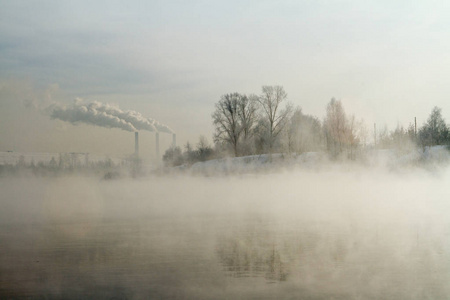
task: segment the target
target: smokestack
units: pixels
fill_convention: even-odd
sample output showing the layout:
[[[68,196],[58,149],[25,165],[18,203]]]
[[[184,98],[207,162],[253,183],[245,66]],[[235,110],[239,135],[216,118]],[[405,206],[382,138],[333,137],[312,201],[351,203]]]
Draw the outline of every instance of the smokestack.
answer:
[[[175,148],[176,146],[176,135],[174,132],[172,136],[173,139],[172,143],[172,147]]]
[[[377,140],[376,135],[376,123],[374,123],[374,145],[376,149]]]
[[[137,157],[139,154],[139,136],[138,132],[135,132],[135,156]]]
[[[155,144],[156,158],[159,163],[160,158],[159,139],[159,132],[156,132],[155,135]]]

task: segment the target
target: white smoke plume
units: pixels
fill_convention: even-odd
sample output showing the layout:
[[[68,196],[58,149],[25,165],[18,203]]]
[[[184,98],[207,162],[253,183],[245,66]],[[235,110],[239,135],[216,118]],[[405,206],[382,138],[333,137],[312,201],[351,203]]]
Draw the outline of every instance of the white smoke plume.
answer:
[[[152,124],[156,127],[157,131],[167,133],[174,133],[172,129],[169,127],[163,124],[162,124],[155,120],[149,119],[148,120],[154,123]]]
[[[131,123],[112,115],[97,110],[93,107],[86,105],[81,105],[75,104],[69,107],[53,105],[50,109],[51,111],[50,115],[52,119],[57,119],[75,124],[82,123],[104,127],[111,128],[117,128],[132,132],[137,130]]]
[[[76,99],[73,105],[69,107],[65,106],[54,105],[50,107],[50,116],[55,119],[59,119],[74,124],[83,123],[110,128],[119,128],[128,131],[133,131],[144,130],[152,132],[157,132],[174,133],[169,127],[149,118],[144,117],[138,112],[130,110],[126,111],[121,110],[118,106],[103,103],[95,101],[85,104],[80,99]]]
[[[144,117],[138,112],[129,110],[130,111],[122,111],[118,106],[107,104],[105,104],[95,101],[88,104],[88,106],[98,111],[105,112],[105,113],[119,118],[123,120],[132,124],[136,129],[141,130],[145,130],[153,132],[158,131],[155,127],[151,121]]]

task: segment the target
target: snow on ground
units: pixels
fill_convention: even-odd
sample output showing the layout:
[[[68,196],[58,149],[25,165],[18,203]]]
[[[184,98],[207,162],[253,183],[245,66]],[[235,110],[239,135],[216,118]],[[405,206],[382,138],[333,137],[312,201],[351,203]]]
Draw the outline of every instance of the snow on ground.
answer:
[[[205,162],[198,162],[189,167],[185,165],[178,167],[172,169],[176,170],[185,170],[206,175],[219,174],[250,173],[273,170],[290,169],[298,167],[307,168],[319,168],[325,166],[329,161],[326,154],[318,152],[308,152],[297,155],[293,154],[289,155],[285,154],[274,154],[270,155],[266,154],[232,158],[226,158],[210,160]],[[372,167],[379,167],[393,169],[410,166],[424,165],[431,166],[437,166],[447,164],[450,160],[450,153],[447,146],[436,146],[432,147],[412,149],[407,151],[401,151],[393,149],[371,150],[364,154],[361,159],[362,164]],[[350,163],[352,161],[345,161]]]
[[[326,153],[320,152],[307,152],[300,154],[264,154],[241,157],[216,159],[203,162],[197,162],[190,166],[186,165],[172,168],[165,168],[166,171],[170,173],[182,171],[197,174],[211,175],[216,174],[237,174],[246,173],[269,172],[279,170],[287,170],[295,168],[316,169],[331,166],[337,162],[335,161],[330,161]],[[438,167],[450,163],[450,154],[448,146],[433,146],[435,147],[419,148],[407,150],[384,149],[368,150],[355,161],[343,160],[337,161],[355,165],[393,169],[399,169],[403,167],[414,166]],[[57,163],[60,158],[67,159],[76,164],[85,165],[86,161],[95,162],[110,160],[116,164],[119,164],[127,159],[127,157],[117,157],[105,155],[78,153],[48,153],[0,152],[0,165],[15,165],[21,163],[30,164],[32,163],[37,164],[41,163],[48,164],[53,158]],[[155,170],[155,165],[143,165],[148,170]]]
[[[190,167],[190,171],[194,173],[212,174],[245,173],[261,172],[272,170],[272,169],[293,167],[300,164],[307,166],[316,166],[323,158],[323,154],[315,152],[310,152],[299,155],[275,154],[265,154],[248,156],[231,158],[226,158],[210,160],[205,162],[197,162]]]

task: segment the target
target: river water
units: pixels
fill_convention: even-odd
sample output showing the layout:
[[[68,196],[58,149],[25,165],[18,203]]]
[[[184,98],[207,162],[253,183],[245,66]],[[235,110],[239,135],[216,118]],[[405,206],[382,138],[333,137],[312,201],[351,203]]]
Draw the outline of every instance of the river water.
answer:
[[[74,177],[53,179],[7,178],[0,179],[2,206],[0,232],[0,294],[2,298],[55,299],[447,299],[450,295],[450,224],[445,217],[448,211],[447,204],[439,199],[450,193],[445,185],[446,179],[425,175],[405,178],[396,174],[388,178],[343,172],[337,180],[334,173],[285,174],[227,178],[198,178],[178,177],[107,181]],[[345,185],[353,181],[352,188]]]

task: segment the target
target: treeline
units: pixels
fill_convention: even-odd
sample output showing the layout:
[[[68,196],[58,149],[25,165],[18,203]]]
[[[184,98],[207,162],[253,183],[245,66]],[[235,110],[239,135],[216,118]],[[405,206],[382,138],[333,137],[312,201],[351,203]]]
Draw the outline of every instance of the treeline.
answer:
[[[185,164],[192,164],[196,162],[209,160],[218,157],[218,151],[214,149],[209,144],[204,136],[201,136],[198,142],[194,148],[189,141],[184,147],[184,151],[182,151],[180,147],[172,147],[167,150],[163,156],[163,160],[166,166],[179,166]]]
[[[369,131],[363,120],[347,114],[341,101],[332,98],[326,107],[326,114],[323,120],[311,115],[305,114],[300,107],[295,107],[287,101],[287,94],[282,86],[263,86],[260,96],[253,94],[249,95],[234,93],[223,95],[216,104],[212,116],[212,121],[215,129],[213,137],[214,147],[209,146],[204,137],[194,150],[189,143],[184,147],[184,151],[179,147],[169,149],[162,158],[167,166],[174,166],[193,163],[210,159],[230,156],[234,157],[261,154],[281,153],[292,154],[300,154],[306,152],[325,152],[333,159],[343,158],[356,159],[367,147],[376,148],[410,148],[416,146],[422,146],[445,145],[450,144],[449,128],[442,116],[440,108],[434,107],[427,121],[417,130],[414,124],[410,124],[407,128],[400,126],[390,132],[385,127],[376,134]],[[369,135],[373,143],[368,143]]]
[[[50,161],[38,161],[36,164],[33,159],[28,163],[23,155],[20,156],[17,162],[11,163],[0,164],[0,176],[5,175],[23,175],[46,176],[57,176],[65,174],[79,173],[90,174],[100,174],[105,175],[105,179],[109,179],[116,176],[124,170],[129,170],[132,175],[140,171],[140,163],[132,160],[124,160],[119,163],[115,163],[111,158],[106,158],[102,160],[90,161],[86,155],[82,160],[77,153],[60,153],[58,158],[52,157]]]
[[[427,120],[419,129],[416,129],[414,124],[411,123],[407,128],[399,125],[397,127],[394,131],[389,132],[385,126],[377,136],[379,148],[393,148],[404,147],[412,144],[423,148],[431,146],[442,145],[450,145],[450,127],[446,124],[445,120],[442,116],[442,108],[434,107]]]

